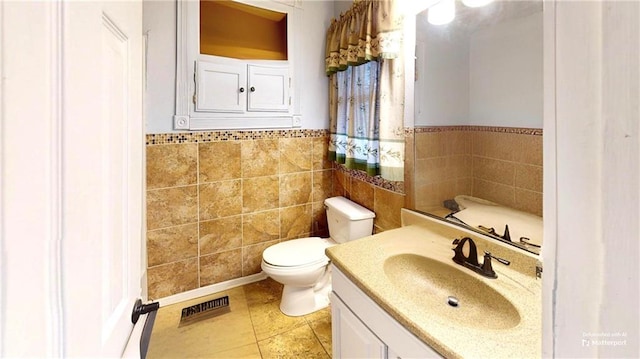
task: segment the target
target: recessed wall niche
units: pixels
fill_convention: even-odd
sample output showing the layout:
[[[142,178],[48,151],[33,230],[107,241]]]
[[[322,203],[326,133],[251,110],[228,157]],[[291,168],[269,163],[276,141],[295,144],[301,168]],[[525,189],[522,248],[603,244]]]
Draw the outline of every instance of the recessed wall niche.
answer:
[[[200,1],[200,54],[243,59],[287,60],[287,14],[260,8],[228,0],[222,1]]]

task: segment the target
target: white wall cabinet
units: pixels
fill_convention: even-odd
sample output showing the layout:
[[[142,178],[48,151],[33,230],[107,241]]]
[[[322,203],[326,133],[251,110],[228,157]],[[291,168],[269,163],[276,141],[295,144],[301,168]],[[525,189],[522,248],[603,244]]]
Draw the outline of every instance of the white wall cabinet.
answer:
[[[195,111],[200,112],[225,113],[235,113],[242,114],[246,112],[288,112],[290,103],[289,90],[290,83],[288,65],[266,66],[246,64],[223,64],[201,61],[197,64]]]
[[[352,282],[338,269],[332,265],[332,285],[333,289],[331,305],[332,313],[332,338],[333,358],[441,358],[441,356],[426,344],[416,337],[381,308]]]
[[[178,54],[176,64],[176,112],[174,118],[174,130],[248,129],[261,128],[285,128],[300,127],[300,108],[299,101],[296,97],[298,85],[296,74],[297,34],[290,29],[295,29],[301,9],[300,4],[293,0],[279,1],[263,1],[241,0],[240,2],[257,7],[287,14],[287,60],[246,60],[202,54],[200,50],[200,8],[199,1],[178,0],[177,13],[177,42]]]

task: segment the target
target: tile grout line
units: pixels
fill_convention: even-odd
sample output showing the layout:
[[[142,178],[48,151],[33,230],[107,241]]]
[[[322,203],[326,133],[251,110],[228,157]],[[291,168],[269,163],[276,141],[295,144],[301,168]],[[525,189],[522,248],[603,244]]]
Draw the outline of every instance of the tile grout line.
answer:
[[[320,345],[323,350],[328,356],[330,358],[332,357],[330,353],[328,353],[326,349],[316,331],[311,324],[311,323],[316,322],[318,322],[322,319],[310,320],[305,314],[304,318],[311,330],[314,335],[314,336]],[[331,318],[331,312],[329,309],[329,318]],[[324,310],[325,309],[321,309],[320,311]],[[330,306],[329,304],[329,308],[330,310]]]
[[[201,264],[200,242],[201,238],[200,231],[200,154],[200,145],[198,142],[196,145],[196,168],[197,198],[197,274],[197,284],[199,289],[201,286],[201,277],[200,268]]]
[[[247,310],[251,324],[252,329],[255,341],[255,344],[258,349],[261,358],[264,358],[262,351],[258,342],[259,342],[257,336],[256,330],[251,310],[248,299],[248,294],[246,289],[248,285],[243,285],[242,288],[247,306]]]
[[[243,278],[245,275],[245,260],[244,262],[246,248],[245,244],[244,231],[245,220],[244,201],[244,186],[245,182],[244,173],[244,165],[243,146],[244,142],[242,140],[239,144],[240,150],[240,197],[241,195],[240,213],[240,273]],[[243,287],[243,291],[245,294],[246,299],[246,291],[244,291],[244,285]]]

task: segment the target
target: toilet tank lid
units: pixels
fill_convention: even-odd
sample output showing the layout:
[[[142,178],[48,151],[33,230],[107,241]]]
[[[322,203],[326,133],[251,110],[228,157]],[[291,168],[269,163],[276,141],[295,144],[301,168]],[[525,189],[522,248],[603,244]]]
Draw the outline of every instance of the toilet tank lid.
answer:
[[[326,206],[341,213],[344,216],[351,220],[361,220],[373,218],[375,217],[375,213],[372,211],[364,207],[341,196],[326,199],[324,202]]]

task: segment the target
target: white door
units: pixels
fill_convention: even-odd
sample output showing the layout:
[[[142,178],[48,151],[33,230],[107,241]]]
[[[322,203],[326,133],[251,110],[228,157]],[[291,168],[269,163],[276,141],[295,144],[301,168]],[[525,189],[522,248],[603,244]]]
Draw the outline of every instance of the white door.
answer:
[[[2,269],[0,329],[3,333],[0,348],[0,356],[120,357],[132,331],[131,312],[135,299],[142,295],[144,264],[142,259],[143,217],[143,163],[142,76],[142,5],[140,1],[104,2],[1,2],[0,7],[2,77],[2,130],[1,134],[2,156]]]
[[[121,354],[133,327],[131,320],[131,312],[135,299],[141,295],[141,264],[143,180],[142,61],[142,3],[133,1],[77,2],[65,2],[64,13],[63,85],[65,89],[63,108],[63,209],[65,234],[62,245],[64,305],[67,325],[65,329],[66,355],[81,356],[100,354],[112,357]]]

